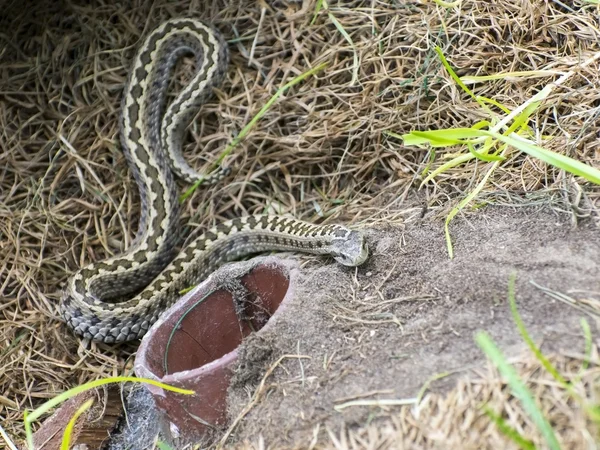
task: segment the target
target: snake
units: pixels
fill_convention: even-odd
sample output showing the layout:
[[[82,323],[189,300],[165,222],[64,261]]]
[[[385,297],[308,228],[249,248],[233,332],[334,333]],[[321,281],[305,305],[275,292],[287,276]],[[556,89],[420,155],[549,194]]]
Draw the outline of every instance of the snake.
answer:
[[[75,334],[87,340],[112,344],[140,339],[168,308],[181,298],[183,292],[204,280],[219,267],[229,262],[262,252],[273,251],[297,251],[321,255],[329,255],[342,265],[354,267],[363,263],[369,256],[364,234],[337,224],[317,225],[281,215],[253,215],[235,218],[218,224],[201,235],[179,251],[181,232],[178,226],[180,210],[176,177],[191,183],[201,180],[211,186],[229,173],[227,167],[206,176],[200,174],[188,165],[182,154],[184,134],[193,117],[225,76],[229,61],[227,43],[215,27],[201,20],[189,18],[173,18],[162,23],[147,35],[135,56],[123,94],[120,113],[120,140],[123,153],[140,192],[141,214],[135,238],[125,251],[109,258],[88,264],[73,273],[63,290],[59,308],[62,317]],[[167,105],[169,83],[177,63],[184,56],[193,56],[196,67],[192,78]]]

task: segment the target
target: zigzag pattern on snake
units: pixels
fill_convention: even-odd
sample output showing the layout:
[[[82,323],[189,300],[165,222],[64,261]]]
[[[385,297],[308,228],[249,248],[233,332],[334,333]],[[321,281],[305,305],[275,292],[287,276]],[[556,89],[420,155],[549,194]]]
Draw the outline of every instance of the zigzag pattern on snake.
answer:
[[[175,256],[175,250],[180,238],[177,226],[179,215],[178,195],[174,174],[189,182],[205,178],[186,164],[181,152],[184,132],[191,119],[224,76],[228,62],[227,46],[219,32],[209,25],[194,19],[172,19],[160,25],[146,37],[135,58],[125,90],[121,108],[121,144],[129,166],[140,189],[142,210],[138,232],[132,245],[122,254],[79,269],[68,281],[61,302],[61,314],[75,333],[87,339],[109,343],[122,342],[141,338],[164,311],[180,297],[180,292],[200,282],[222,264],[255,253],[274,250],[288,250],[331,255],[340,263],[349,266],[360,265],[367,259],[368,251],[362,234],[338,225],[315,225],[281,216],[252,216],[234,219],[216,226],[194,241]],[[193,54],[196,60],[196,71],[193,78],[167,107],[166,102],[167,87],[175,64],[184,54]],[[225,169],[204,181],[216,182],[227,173]],[[110,301],[138,292],[132,298],[119,302]]]

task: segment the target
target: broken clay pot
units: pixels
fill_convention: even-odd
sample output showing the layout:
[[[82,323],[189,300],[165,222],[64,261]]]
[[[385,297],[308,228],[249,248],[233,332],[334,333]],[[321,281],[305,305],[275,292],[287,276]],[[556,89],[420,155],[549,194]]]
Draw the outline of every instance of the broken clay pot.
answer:
[[[170,308],[150,330],[143,340],[135,361],[135,371],[137,376],[149,378],[174,386],[195,391],[195,395],[178,394],[150,385],[146,385],[174,438],[178,435],[186,439],[199,439],[212,429],[226,425],[227,391],[237,357],[237,347],[248,334],[273,324],[275,312],[291,299],[295,290],[296,270],[295,263],[274,257],[267,257],[223,267]],[[233,285],[227,281],[240,282],[247,294],[241,321],[237,313],[232,292],[235,288],[218,287]]]
[[[83,414],[82,418],[76,421],[71,431],[71,448],[85,448],[91,450],[97,450],[104,447],[117,423],[123,411],[120,388],[115,385],[109,385],[104,389],[88,390],[77,395],[64,402],[51,416],[44,421],[42,425],[33,435],[33,449],[38,450],[61,450],[64,434],[69,422],[84,403],[90,399],[94,399],[94,405]],[[28,449],[24,442],[21,447],[23,450]]]

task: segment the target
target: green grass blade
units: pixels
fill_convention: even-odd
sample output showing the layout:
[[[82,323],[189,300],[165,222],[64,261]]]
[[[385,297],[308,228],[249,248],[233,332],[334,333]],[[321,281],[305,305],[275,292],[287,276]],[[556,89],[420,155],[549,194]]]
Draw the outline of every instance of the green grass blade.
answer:
[[[578,176],[582,177],[589,181],[600,185],[600,170],[564,155],[551,151],[520,139],[515,138],[488,131],[480,130],[479,132],[485,135],[491,136],[515,148],[556,167]]]
[[[560,75],[564,75],[564,72],[562,72],[551,70],[537,70],[535,71],[517,71],[500,73],[491,75],[481,76],[466,76],[462,77],[463,82],[467,81],[475,83],[475,82],[492,81],[505,79],[510,78],[532,78],[552,76]]]
[[[491,127],[491,123],[489,121],[485,120],[482,120],[476,123],[471,127],[470,128],[479,130],[480,129],[486,129],[490,127]]]
[[[485,162],[502,161],[506,160],[507,159],[503,156],[477,152],[474,148],[473,144],[469,142],[467,142],[467,146],[469,150],[470,153],[478,159],[479,159]]]
[[[278,98],[290,88],[323,69],[329,64],[325,62],[299,75],[279,89],[277,91],[241,131],[231,142],[220,155],[213,165],[213,169],[219,166],[225,158],[246,136],[258,121],[264,116],[271,106],[275,103]],[[179,201],[183,202],[194,192],[196,188],[202,184],[203,179],[200,179],[193,185],[180,197]]]
[[[437,175],[446,171],[449,169],[464,163],[470,160],[474,159],[474,156],[469,153],[465,153],[467,154],[460,155],[445,163],[433,171],[421,182],[420,187],[424,185],[431,180],[437,176]]]
[[[343,27],[341,23],[337,19],[330,11],[328,14],[329,18],[334,25],[342,35],[349,44],[353,51],[353,63],[352,78],[349,86],[354,86],[358,81],[358,73],[360,65],[359,62],[358,53],[352,39]]]
[[[29,449],[33,449],[33,436],[31,424],[44,414],[48,412],[53,408],[63,402],[83,392],[108,384],[127,382],[140,382],[150,384],[166,390],[186,395],[192,395],[196,393],[190,390],[179,388],[162,383],[152,379],[127,376],[119,376],[96,380],[73,388],[56,396],[43,404],[32,412],[24,411],[24,424],[26,435],[26,439]]]
[[[552,450],[560,450],[560,445],[550,424],[537,406],[534,399],[524,383],[517,374],[515,370],[507,361],[503,355],[486,332],[478,332],[476,336],[476,342],[498,369],[501,374],[507,381],[515,397],[521,402],[524,409],[540,431],[548,446]]]
[[[488,407],[486,406],[484,410],[487,416],[490,418],[503,434],[511,440],[523,450],[535,450],[536,448],[533,442],[525,438],[516,430],[508,424],[506,422],[500,415],[498,415]]]
[[[447,377],[453,374],[451,372],[443,372],[434,375],[427,379],[419,391],[415,399],[415,404],[420,404],[427,391],[432,383],[436,381]]]
[[[595,404],[597,405],[588,406],[585,410],[588,415],[592,421],[594,421],[596,425],[600,425],[600,405]]]
[[[429,154],[430,152],[429,157],[426,165],[422,172],[421,176],[425,176],[429,171],[436,158],[436,153],[435,149],[430,149]]]
[[[550,362],[543,354],[534,342],[527,330],[517,309],[516,304],[515,285],[516,275],[513,271],[509,278],[508,291],[508,297],[511,313],[514,321],[521,336],[530,349],[546,370],[565,388],[569,387],[567,382]]]
[[[544,148],[517,137],[514,133],[510,136],[506,136],[498,133],[485,130],[478,130],[470,128],[461,128],[459,129],[454,129],[452,133],[444,133],[452,130],[419,131],[415,131],[403,136],[405,139],[405,145],[408,142],[413,144],[418,141],[421,144],[436,142],[461,140],[458,136],[463,136],[463,139],[467,139],[487,136],[498,140],[534,157],[565,171],[584,178],[587,180],[596,184],[600,184],[600,170],[569,157]],[[524,117],[526,117],[530,108],[526,108],[521,114],[521,119],[518,126],[523,125]],[[462,139],[461,144],[465,144],[468,142]],[[531,109],[535,109],[536,105],[530,105]]]
[[[23,413],[24,421],[24,425],[26,437],[27,446],[28,450],[35,450],[33,438],[33,433],[30,420],[29,419],[29,414],[27,410],[26,409]]]
[[[446,8],[450,8],[458,6],[461,4],[462,0],[457,0],[453,2],[446,2],[442,0],[434,0],[435,3],[440,6]]]
[[[352,86],[358,82],[358,73],[360,64],[359,62],[358,53],[356,48],[351,37],[347,32],[343,26],[332,13],[329,11],[327,13],[330,20],[348,43],[352,49],[353,53],[353,65],[352,78],[349,86]],[[322,8],[329,10],[329,6],[327,0],[317,0],[315,9],[315,13],[311,22],[311,26],[316,21],[316,17]]]
[[[440,60],[447,71],[453,80],[469,95],[493,118],[493,113],[488,107],[485,102],[478,98],[463,82],[454,71],[446,59],[440,47],[436,45],[435,50]]]
[[[585,341],[585,358],[582,365],[582,372],[588,369],[589,363],[591,359],[592,347],[592,336],[589,324],[585,318],[581,318],[580,322],[583,330]]]
[[[589,367],[589,363],[592,357],[592,337],[591,330],[589,324],[585,318],[581,318],[580,322],[582,327],[583,332],[585,341],[584,359],[578,374],[572,384],[577,384],[581,379],[584,373]]]
[[[323,4],[324,0],[317,0],[313,17],[310,23],[310,25],[314,25],[315,22],[317,18],[318,14],[323,7]]]
[[[383,131],[383,134],[387,135],[394,138],[402,140],[404,139],[402,135],[393,132],[388,130],[384,130],[386,131]]]
[[[520,129],[528,129],[528,125],[530,116],[535,112],[541,103],[542,102],[533,102],[524,109],[520,114],[516,116],[513,122],[509,127],[502,135],[508,136],[512,133]]]
[[[493,99],[486,97],[482,96],[478,96],[478,98],[482,101],[486,103],[488,103],[502,110],[505,114],[510,114],[510,109]],[[462,79],[463,81],[468,77],[463,77]]]
[[[405,145],[417,145],[428,144],[432,146],[440,146],[444,147],[447,146],[463,144],[465,139],[476,138],[481,136],[478,131],[471,128],[453,128],[451,129],[420,131],[416,130],[402,136]]]
[[[69,421],[64,431],[62,440],[60,450],[69,450],[70,448],[71,437],[77,420],[82,414],[90,408],[94,401],[94,399],[90,398],[79,407],[75,412],[73,416]]]
[[[427,183],[438,175],[452,168],[462,164],[475,158],[469,153],[464,154],[460,155],[453,158],[449,161],[443,164],[430,173],[421,183],[420,187]]]
[[[80,393],[108,384],[130,382],[147,383],[161,388],[170,391],[186,395],[192,395],[196,393],[190,390],[179,388],[162,383],[152,379],[127,376],[117,376],[93,381],[73,388],[51,399],[29,414],[26,421],[33,422],[54,407]]]
[[[487,181],[493,172],[498,166],[500,162],[494,162],[492,166],[473,190],[462,200],[459,203],[456,207],[451,210],[446,219],[444,228],[448,254],[450,259],[454,258],[453,257],[453,247],[451,238],[449,230],[449,224],[452,220],[458,213],[461,210],[479,194],[487,182]]]
[[[421,131],[415,130],[403,135],[387,132],[388,135],[402,139],[405,145],[412,145],[416,146],[423,145],[439,146],[462,145],[466,143],[466,140],[471,140],[471,143],[476,143],[483,142],[487,136],[483,133],[489,133],[485,130],[481,130],[477,128],[489,122],[482,121],[470,128],[453,128],[449,129]]]

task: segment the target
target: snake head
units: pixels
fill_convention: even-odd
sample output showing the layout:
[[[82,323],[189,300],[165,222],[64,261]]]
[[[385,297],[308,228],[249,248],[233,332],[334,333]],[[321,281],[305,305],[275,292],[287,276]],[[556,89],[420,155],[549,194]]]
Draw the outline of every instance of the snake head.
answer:
[[[351,267],[359,266],[365,262],[368,257],[368,248],[363,234],[357,231],[350,231],[342,238],[338,238],[334,239],[332,247],[333,247],[332,255],[336,261],[343,265]]]

